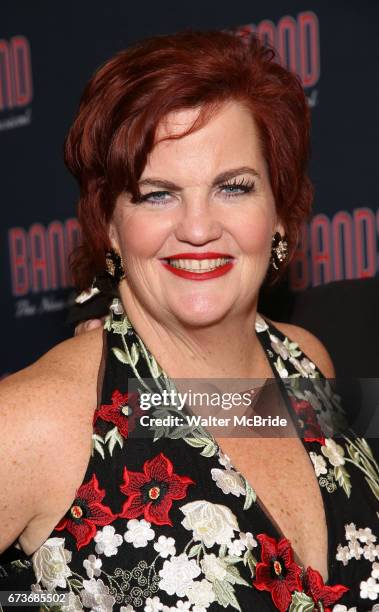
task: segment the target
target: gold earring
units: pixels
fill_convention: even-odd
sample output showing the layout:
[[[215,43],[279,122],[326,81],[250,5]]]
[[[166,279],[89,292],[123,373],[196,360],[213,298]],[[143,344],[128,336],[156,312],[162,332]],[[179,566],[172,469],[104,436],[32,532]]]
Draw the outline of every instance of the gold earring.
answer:
[[[106,272],[118,283],[126,277],[125,272],[121,255],[116,251],[114,249],[110,249],[106,254],[106,260],[105,258],[106,268]]]
[[[280,233],[276,232],[272,238],[271,255],[271,261],[270,259],[271,264],[275,270],[278,270],[282,263],[286,258],[288,254],[288,243],[286,239],[281,237]]]

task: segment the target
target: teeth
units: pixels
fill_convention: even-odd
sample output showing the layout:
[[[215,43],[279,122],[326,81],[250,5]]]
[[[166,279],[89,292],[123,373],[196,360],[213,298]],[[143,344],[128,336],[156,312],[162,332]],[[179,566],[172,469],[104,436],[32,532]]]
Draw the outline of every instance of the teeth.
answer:
[[[184,259],[168,260],[171,266],[180,269],[184,269],[193,272],[204,272],[211,271],[231,261],[231,258],[219,258],[217,259],[208,259],[200,260]]]

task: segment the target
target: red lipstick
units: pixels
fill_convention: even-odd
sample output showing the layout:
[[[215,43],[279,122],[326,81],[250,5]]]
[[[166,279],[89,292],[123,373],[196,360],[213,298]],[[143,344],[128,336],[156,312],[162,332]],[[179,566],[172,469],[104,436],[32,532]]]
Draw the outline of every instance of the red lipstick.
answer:
[[[168,270],[179,277],[197,281],[213,279],[223,275],[230,271],[234,264],[230,261],[218,267],[211,271],[203,272],[194,272],[172,266],[168,260],[189,259],[200,260],[226,258],[233,260],[234,258],[229,254],[213,252],[193,253],[186,253],[181,253],[170,256],[161,260],[163,266]]]

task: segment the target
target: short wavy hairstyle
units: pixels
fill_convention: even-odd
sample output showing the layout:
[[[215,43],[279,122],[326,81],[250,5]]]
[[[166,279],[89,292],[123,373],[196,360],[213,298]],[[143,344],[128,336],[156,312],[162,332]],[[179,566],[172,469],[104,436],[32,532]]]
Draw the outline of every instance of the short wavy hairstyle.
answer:
[[[82,243],[72,255],[71,268],[75,284],[79,290],[88,287],[96,274],[103,272],[105,265],[105,253],[110,247],[108,229],[117,196],[127,189],[135,200],[139,198],[138,182],[154,144],[158,124],[169,112],[196,107],[200,109],[199,117],[185,134],[200,128],[222,103],[233,100],[241,102],[250,109],[257,126],[263,154],[266,161],[277,212],[284,224],[290,252],[273,283],[283,272],[294,254],[298,240],[300,225],[309,218],[314,191],[307,175],[310,148],[310,110],[299,77],[281,65],[274,49],[264,45],[256,35],[242,36],[232,31],[197,31],[187,30],[171,35],[150,37],[115,55],[97,70],[85,88],[77,115],[65,141],[65,163],[80,184],[78,216],[82,232]]]

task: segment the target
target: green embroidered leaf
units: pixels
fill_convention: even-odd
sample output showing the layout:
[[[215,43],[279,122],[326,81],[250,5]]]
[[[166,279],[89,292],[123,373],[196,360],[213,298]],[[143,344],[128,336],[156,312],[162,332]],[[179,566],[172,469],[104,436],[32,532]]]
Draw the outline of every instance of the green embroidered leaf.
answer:
[[[240,575],[238,568],[233,565],[229,565],[226,569],[226,571],[225,580],[226,580],[232,584],[240,584],[245,586],[249,586],[249,583],[244,580]]]
[[[11,561],[10,564],[13,568],[17,568],[15,569],[20,570],[26,569],[31,566],[31,562],[27,561],[23,561],[18,559],[18,560]]]
[[[186,443],[190,445],[190,446],[197,447],[199,448],[204,446],[208,443],[208,439],[204,438],[191,437],[189,438],[185,438]]]
[[[289,612],[311,612],[315,609],[315,605],[313,600],[309,596],[302,592],[295,591],[292,595],[291,604],[289,608]]]
[[[176,439],[185,438],[186,435],[192,431],[192,427],[182,427],[180,426],[170,431],[169,436],[170,439]]]
[[[243,560],[245,566],[247,564],[251,572],[252,577],[256,576],[255,575],[255,567],[257,563],[257,562],[256,558],[252,554],[251,550],[247,550],[244,555]]]
[[[379,500],[379,483],[376,483],[372,482],[372,480],[366,477],[365,478],[373,493],[377,500]]]
[[[105,437],[105,441],[108,442],[108,446],[111,457],[113,452],[116,443],[118,443],[122,449],[123,445],[123,440],[121,435],[116,425],[114,428],[107,432]]]
[[[341,465],[334,467],[334,476],[338,483],[343,489],[348,497],[350,497],[351,489],[350,477],[345,468]]]
[[[76,579],[68,579],[69,582],[72,588],[76,588],[78,589],[83,587],[83,586],[80,580]]]
[[[370,459],[374,460],[374,457],[371,449],[366,440],[362,438],[357,438],[356,442],[357,444]]]
[[[188,558],[190,558],[197,555],[200,550],[201,550],[202,546],[201,544],[198,544],[191,547],[188,553]]]
[[[223,560],[227,563],[232,565],[242,561],[242,558],[238,556],[234,555],[226,555]]]
[[[93,451],[96,450],[101,456],[103,460],[105,456],[104,450],[102,444],[104,444],[104,441],[102,437],[96,434],[94,434],[92,438],[93,447]]]
[[[244,477],[244,481],[246,493],[246,497],[245,502],[243,508],[245,510],[249,509],[252,504],[252,503],[256,501],[256,493],[254,490],[245,478]]]
[[[223,582],[216,580],[212,583],[216,598],[219,604],[225,608],[230,605],[235,609],[241,611],[239,604],[235,596],[233,587],[230,582],[225,581]]]
[[[351,444],[347,445],[347,450],[349,455],[353,461],[355,461],[359,462],[359,453]]]
[[[211,457],[216,453],[217,449],[216,444],[211,441],[209,441],[200,454],[203,456],[207,457]]]
[[[112,351],[116,357],[121,363],[126,364],[130,364],[127,354],[124,351],[117,347],[113,347],[112,350]]]
[[[149,367],[150,371],[152,374],[153,378],[158,378],[162,372],[161,368],[158,365],[154,357],[155,356],[150,355],[149,360]]]
[[[138,347],[134,342],[131,349],[131,357],[132,365],[135,366],[136,366],[137,363],[139,358],[139,351]]]

